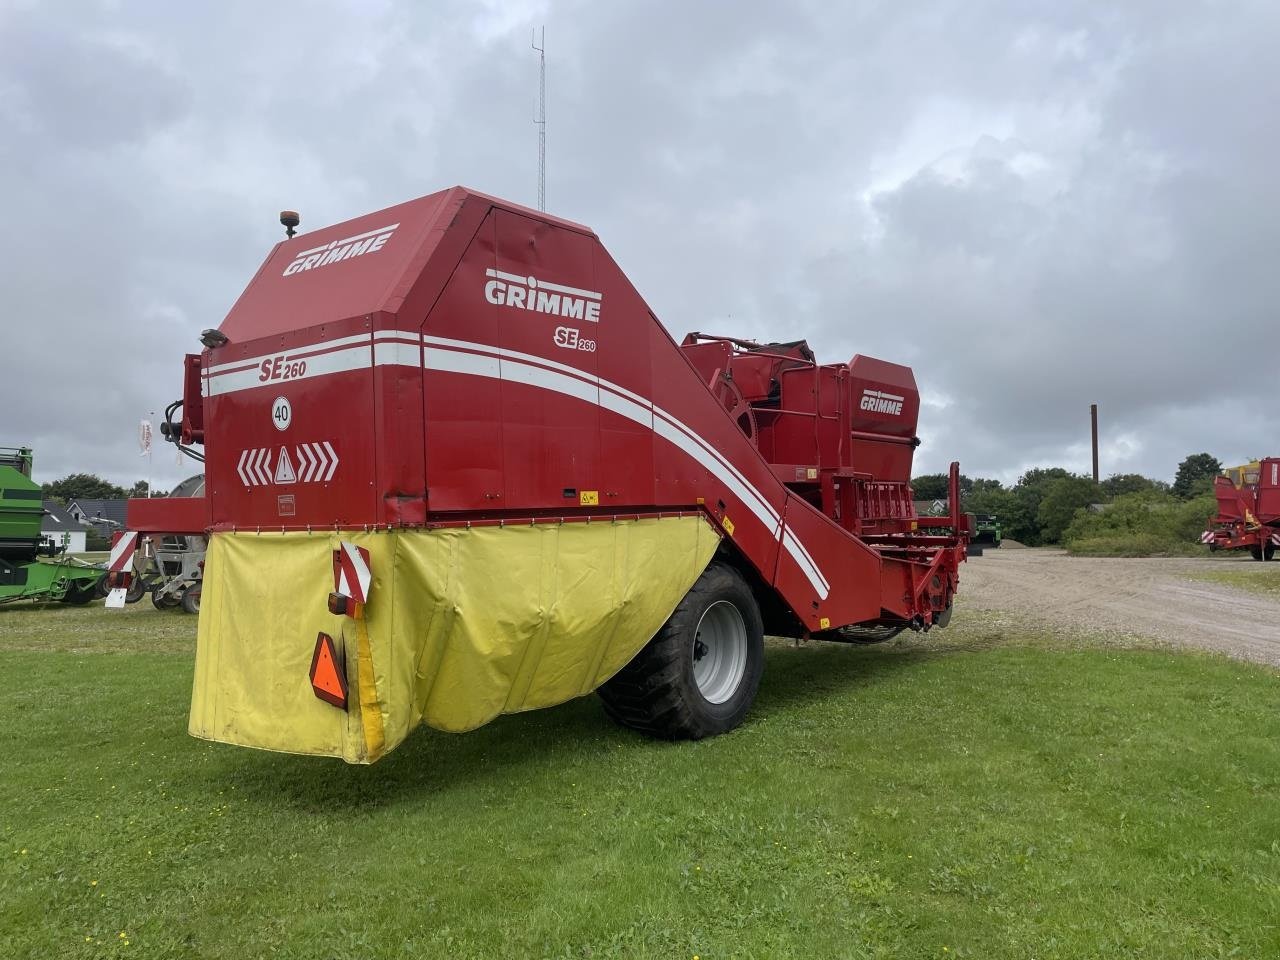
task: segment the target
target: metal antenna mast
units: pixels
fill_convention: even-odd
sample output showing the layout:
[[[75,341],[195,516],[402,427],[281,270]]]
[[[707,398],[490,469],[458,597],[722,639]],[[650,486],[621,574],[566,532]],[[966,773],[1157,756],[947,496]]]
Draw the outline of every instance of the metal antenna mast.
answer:
[[[546,124],[545,101],[546,73],[545,44],[545,26],[542,26],[539,40],[534,43],[534,34],[531,30],[531,48],[540,54],[540,67],[538,113],[533,122],[539,127],[538,142],[538,210],[546,211],[545,170]]]

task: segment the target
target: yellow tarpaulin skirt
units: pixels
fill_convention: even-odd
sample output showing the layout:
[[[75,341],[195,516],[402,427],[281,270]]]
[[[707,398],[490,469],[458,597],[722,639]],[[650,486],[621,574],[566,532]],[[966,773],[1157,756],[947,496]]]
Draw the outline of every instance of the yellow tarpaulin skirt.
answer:
[[[206,559],[189,732],[200,738],[293,753],[339,756],[353,763],[371,763],[398,745],[419,722],[455,733],[473,729],[502,714],[552,705],[591,692],[625,665],[656,632],[708,564],[719,536],[700,516],[624,521],[358,533],[225,533],[212,535]],[[341,539],[368,549],[373,580],[363,621],[328,613],[326,600],[334,585],[331,558]],[[350,688],[346,712],[315,697],[308,674],[319,631],[334,637]]]

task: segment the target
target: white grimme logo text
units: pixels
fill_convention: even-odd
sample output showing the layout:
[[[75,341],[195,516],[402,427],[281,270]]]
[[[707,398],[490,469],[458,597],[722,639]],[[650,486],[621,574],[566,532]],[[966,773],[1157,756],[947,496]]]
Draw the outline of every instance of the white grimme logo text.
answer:
[[[336,241],[300,252],[283,272],[283,276],[289,276],[301,272],[325,266],[340,261],[380,251],[400,224],[396,223],[389,226]]]
[[[859,406],[861,410],[898,415],[902,412],[904,397],[885,392],[868,389],[864,389]]]
[[[567,318],[599,322],[602,294],[537,279],[531,276],[520,276],[488,268],[485,275],[491,278],[485,284],[484,292],[486,300],[490,303]]]

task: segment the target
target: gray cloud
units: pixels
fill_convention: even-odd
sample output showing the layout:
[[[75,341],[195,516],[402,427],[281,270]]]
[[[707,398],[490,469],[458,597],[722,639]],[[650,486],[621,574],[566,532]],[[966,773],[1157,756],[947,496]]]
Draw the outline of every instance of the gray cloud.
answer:
[[[825,359],[863,352],[913,364],[924,393],[922,470],[961,458],[968,473],[1013,477],[1032,464],[1087,465],[1087,404],[1102,405],[1104,471],[1139,471],[1168,478],[1183,455],[1204,448],[1229,461],[1275,451],[1275,385],[1265,366],[1280,282],[1269,260],[1280,230],[1272,109],[1280,12],[1273,4],[1068,4],[924,0],[910,4],[737,5],[538,3],[127,4],[12,5],[0,14],[0,172],[6,347],[0,355],[0,442],[35,443],[42,479],[84,469],[128,483],[146,472],[132,443],[137,420],[179,392],[179,356],[223,316],[279,233],[275,211],[294,206],[310,229],[458,182],[530,203],[534,190],[532,25],[548,24],[550,119],[548,199],[553,212],[593,225],[672,332],[700,329],[762,337],[807,336]],[[154,467],[160,484],[186,472],[162,452]]]

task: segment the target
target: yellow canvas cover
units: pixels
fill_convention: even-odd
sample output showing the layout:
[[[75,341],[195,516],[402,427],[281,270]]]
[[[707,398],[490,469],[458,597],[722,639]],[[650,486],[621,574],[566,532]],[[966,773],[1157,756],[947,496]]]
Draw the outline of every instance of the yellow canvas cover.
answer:
[[[591,692],[625,665],[653,636],[711,560],[719,535],[701,516],[633,520],[363,532],[222,533],[211,536],[206,559],[189,732],[200,738],[293,753],[338,756],[351,763],[372,763],[399,744],[420,721],[449,732],[471,731],[501,714],[549,706]],[[328,613],[326,600],[334,586],[331,555],[343,540],[369,550],[372,582],[362,621]],[[315,697],[308,674],[319,631],[333,636],[350,690],[346,712]]]

